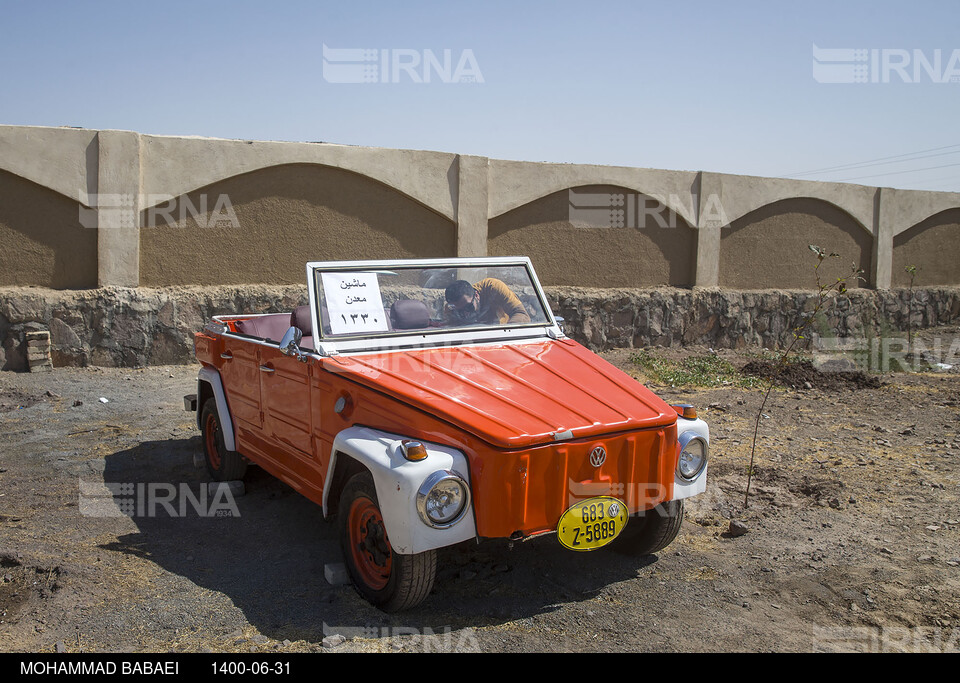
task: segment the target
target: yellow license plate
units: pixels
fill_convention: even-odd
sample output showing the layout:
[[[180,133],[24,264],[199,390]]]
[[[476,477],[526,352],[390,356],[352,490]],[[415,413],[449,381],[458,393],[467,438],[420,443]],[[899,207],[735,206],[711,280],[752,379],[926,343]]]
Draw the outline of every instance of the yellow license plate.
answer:
[[[623,529],[629,518],[625,504],[617,498],[603,496],[587,499],[579,502],[567,509],[560,518],[557,531],[559,541],[564,547],[578,551],[587,551],[597,549],[611,542]]]

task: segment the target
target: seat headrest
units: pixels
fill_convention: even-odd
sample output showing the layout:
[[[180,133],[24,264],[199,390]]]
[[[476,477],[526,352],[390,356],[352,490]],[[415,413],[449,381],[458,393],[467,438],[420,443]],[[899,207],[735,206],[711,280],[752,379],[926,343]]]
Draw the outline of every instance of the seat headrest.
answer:
[[[277,342],[281,340],[284,334],[290,326],[290,317],[287,313],[263,315],[236,322],[236,328],[240,333]]]
[[[400,299],[391,306],[391,321],[394,329],[416,329],[428,327],[430,322],[430,313],[425,303],[421,301],[409,299]]]
[[[308,337],[313,335],[313,322],[309,305],[304,305],[296,308],[291,314],[291,320],[290,324],[300,329],[304,337]]]

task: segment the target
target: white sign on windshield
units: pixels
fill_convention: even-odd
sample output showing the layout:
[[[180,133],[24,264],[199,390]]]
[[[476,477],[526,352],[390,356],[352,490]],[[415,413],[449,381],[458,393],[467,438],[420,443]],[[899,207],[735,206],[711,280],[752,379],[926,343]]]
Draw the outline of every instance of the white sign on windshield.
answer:
[[[331,273],[321,273],[325,301],[327,306],[332,334],[352,334],[388,331],[388,326],[376,273],[337,272]]]

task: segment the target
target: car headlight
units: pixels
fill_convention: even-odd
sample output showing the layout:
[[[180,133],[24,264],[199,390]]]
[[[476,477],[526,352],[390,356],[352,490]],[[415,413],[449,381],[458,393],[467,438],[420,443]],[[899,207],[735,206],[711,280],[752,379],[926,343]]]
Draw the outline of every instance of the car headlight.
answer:
[[[695,479],[703,470],[706,465],[708,456],[708,445],[704,439],[692,432],[686,432],[679,437],[681,449],[678,461],[677,473],[682,479],[689,480]]]
[[[446,528],[458,522],[469,505],[470,494],[468,485],[457,473],[447,470],[440,470],[430,475],[419,488],[416,501],[418,513],[423,521],[430,526],[438,528]]]

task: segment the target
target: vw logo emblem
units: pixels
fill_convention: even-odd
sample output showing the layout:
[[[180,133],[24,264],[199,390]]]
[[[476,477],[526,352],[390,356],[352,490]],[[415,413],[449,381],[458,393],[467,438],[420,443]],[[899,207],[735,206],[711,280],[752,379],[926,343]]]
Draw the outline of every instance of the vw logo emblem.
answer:
[[[597,446],[591,451],[590,456],[590,463],[595,467],[600,467],[605,461],[606,456],[606,452],[603,446]]]

